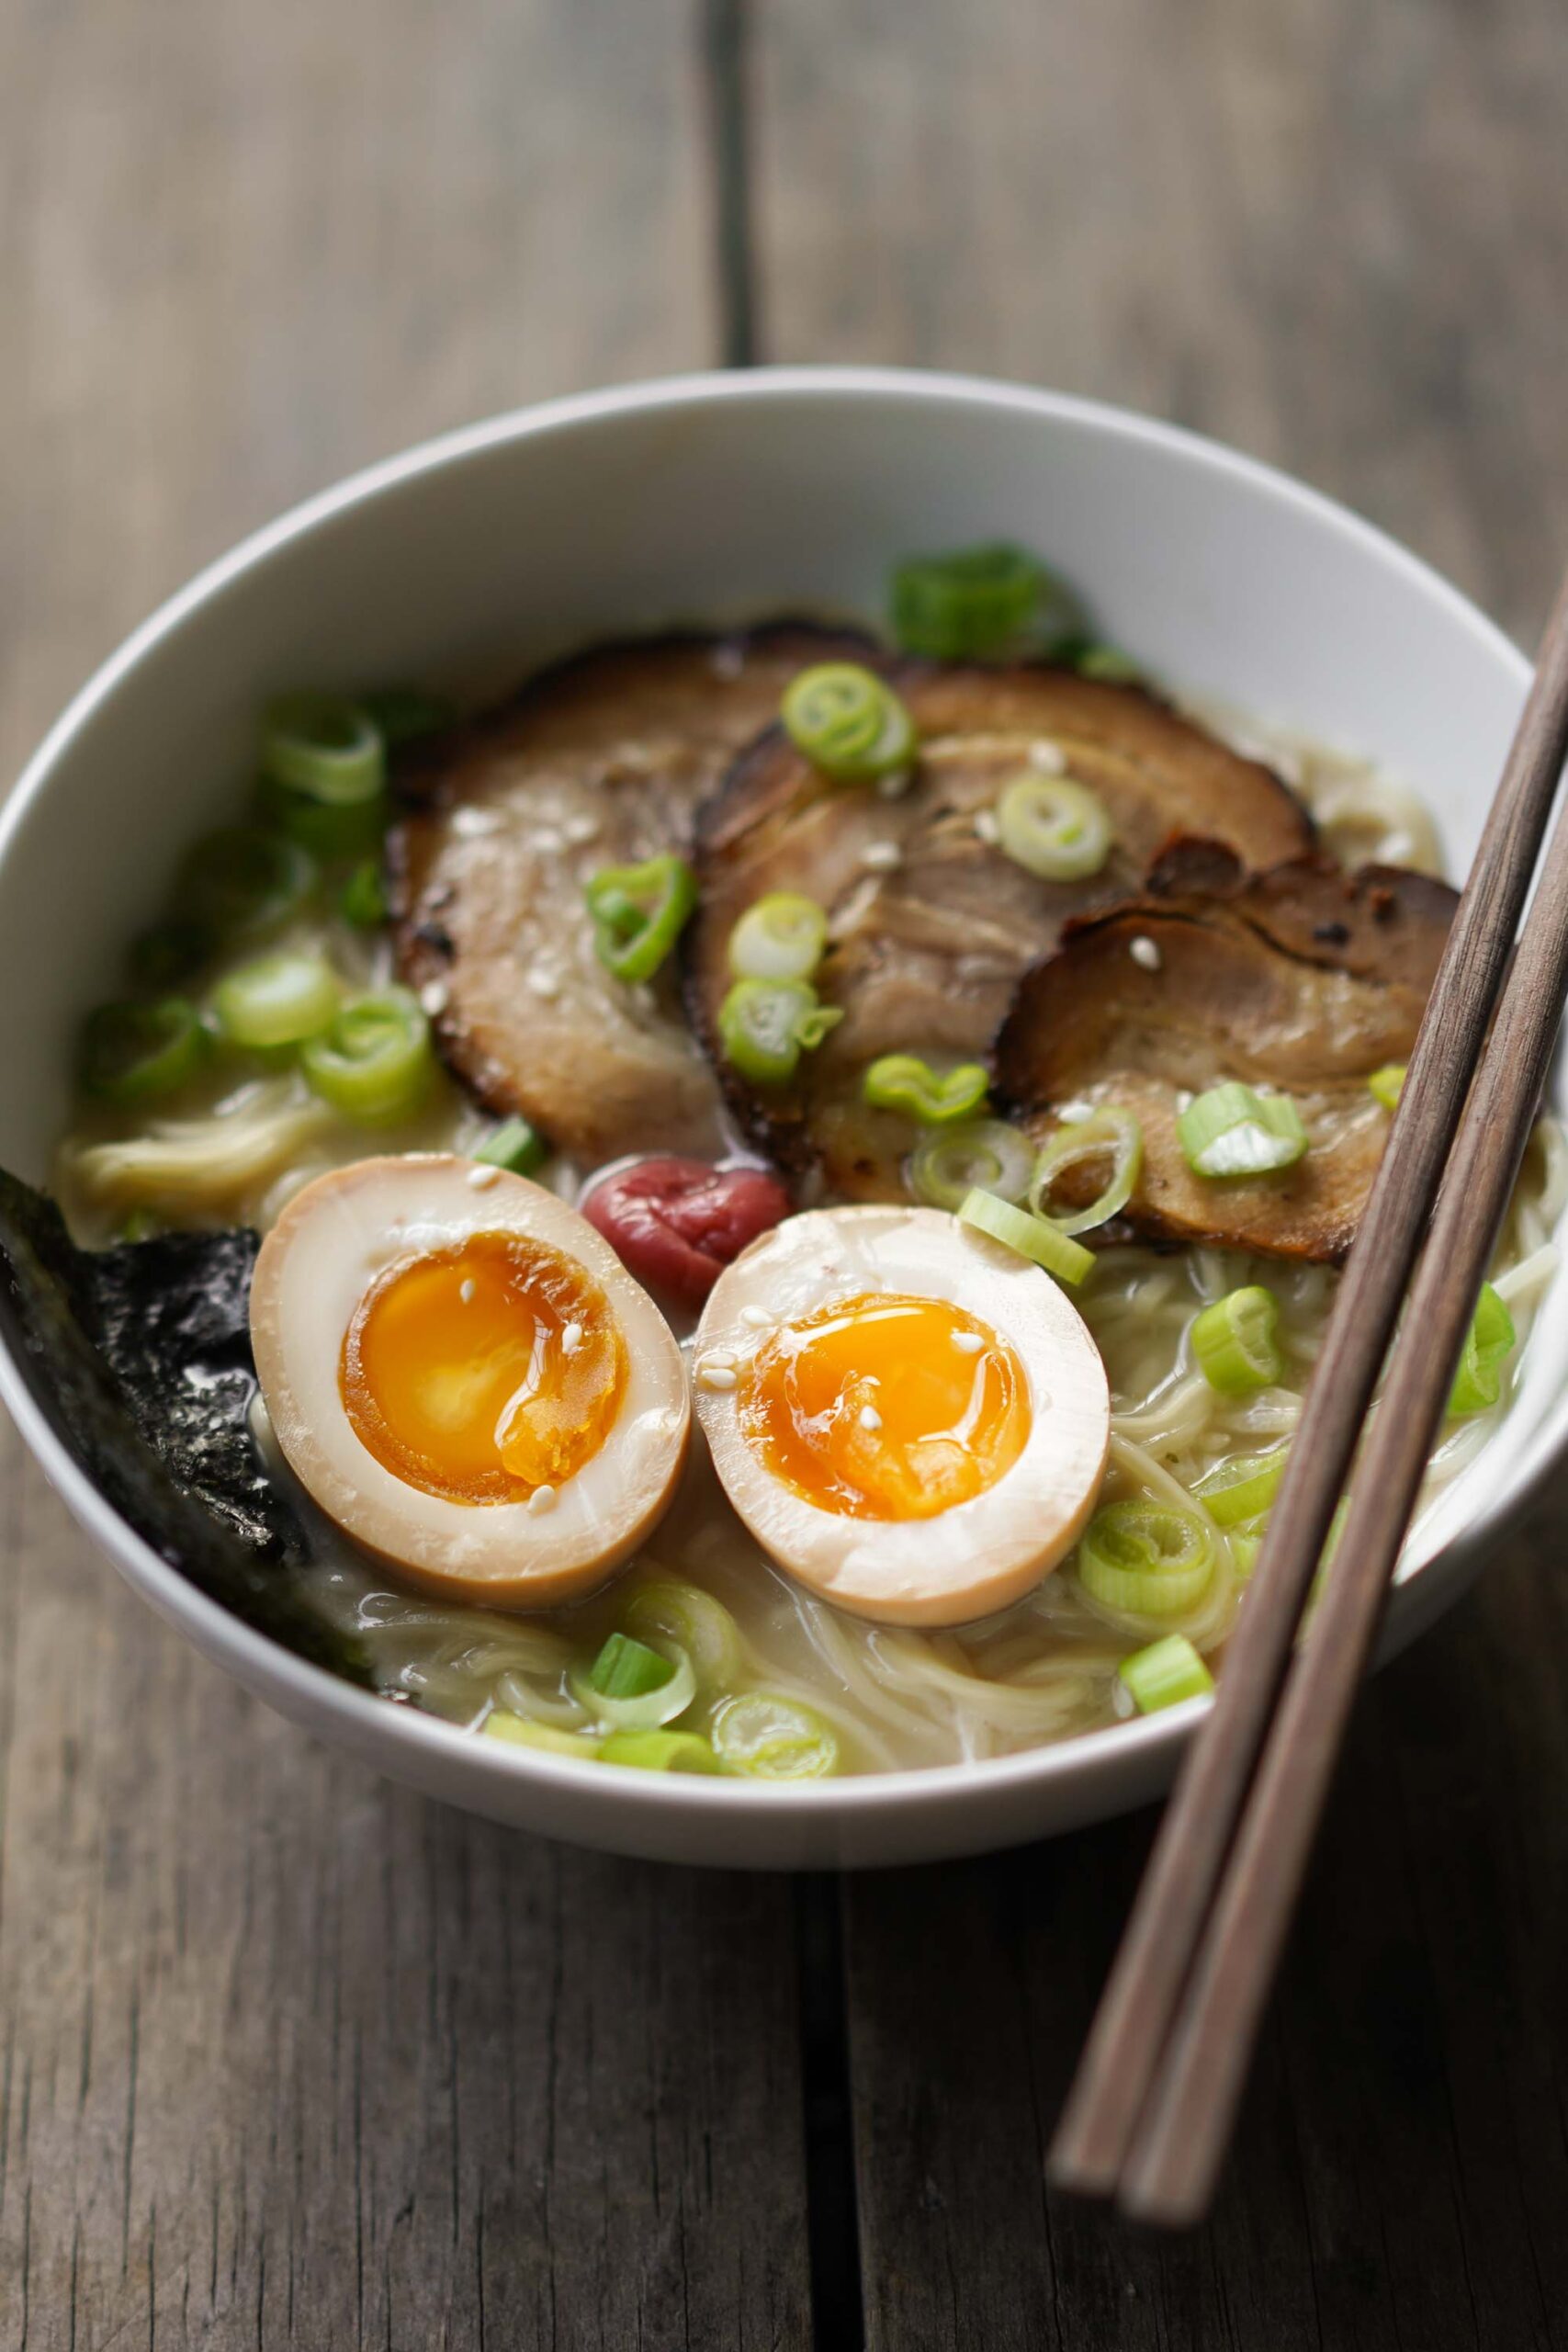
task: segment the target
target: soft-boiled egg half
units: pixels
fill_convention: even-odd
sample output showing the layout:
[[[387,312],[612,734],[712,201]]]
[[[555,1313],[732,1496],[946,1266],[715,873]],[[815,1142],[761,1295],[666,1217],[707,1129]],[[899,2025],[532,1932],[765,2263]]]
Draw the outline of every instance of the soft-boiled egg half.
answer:
[[[852,1206],[800,1214],[760,1238],[718,1277],[702,1317],[694,1355],[696,1406],[722,1485],[754,1537],[791,1577],[843,1609],[889,1623],[943,1626],[976,1619],[1021,1598],[1068,1552],[1094,1507],[1108,1452],[1111,1410],[1104,1365],[1085,1324],[1055,1282],[1037,1267],[935,1208]]]
[[[432,1590],[502,1606],[550,1605],[591,1589],[629,1555],[663,1513],[680,1473],[689,1439],[689,1393],[679,1350],[663,1317],[598,1233],[557,1196],[518,1175],[450,1155],[372,1159],[321,1176],[297,1194],[265,1238],[254,1273],[252,1339],[264,1398],[281,1452],[317,1505],[354,1539]]]

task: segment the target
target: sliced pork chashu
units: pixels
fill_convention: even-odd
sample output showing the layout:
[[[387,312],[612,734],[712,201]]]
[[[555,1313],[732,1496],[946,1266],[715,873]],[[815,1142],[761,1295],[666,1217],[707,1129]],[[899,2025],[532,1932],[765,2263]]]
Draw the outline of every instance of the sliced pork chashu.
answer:
[[[1145,1143],[1142,1176],[1120,1224],[1152,1238],[1225,1245],[1308,1261],[1339,1261],[1349,1249],[1385,1143],[1390,1118],[1367,1090],[1373,1071],[1408,1059],[1457,901],[1448,886],[1407,870],[1368,865],[1351,874],[1322,859],[1299,860],[1250,877],[1213,844],[1182,843],[1157,865],[1140,898],[1069,924],[1058,951],[1026,975],[996,1045],[997,1088],[1024,1128],[1041,1141],[1056,1129],[1064,1103],[1113,1102],[1138,1115]],[[1189,1168],[1176,1136],[1176,1117],[1187,1098],[1229,1079],[1273,1088],[1294,1098],[1309,1135],[1309,1150],[1292,1168],[1258,1179],[1204,1180]]]
[[[689,848],[693,813],[742,746],[775,716],[784,689],[802,666],[829,658],[860,658],[864,643],[850,633],[783,623],[725,636],[678,636],[599,648],[545,673],[502,710],[421,750],[399,779],[417,805],[394,830],[389,849],[398,969],[434,1011],[440,1050],[457,1076],[489,1109],[533,1120],[556,1146],[589,1165],[635,1150],[709,1150],[717,1143],[718,1091],[682,1016],[673,976],[642,987],[617,982],[598,961],[582,891],[594,871]]]
[[[696,856],[703,899],[686,939],[687,1005],[736,1112],[753,1139],[797,1176],[818,1175],[829,1190],[861,1200],[902,1197],[900,1164],[911,1139],[906,1120],[863,1107],[860,1088],[866,1065],[886,1052],[965,1059],[984,1058],[1022,971],[1054,947],[1068,917],[1138,888],[1152,860],[1173,835],[1199,832],[1230,843],[1249,866],[1269,866],[1311,849],[1314,833],[1304,809],[1269,769],[1241,756],[1143,691],[1038,665],[995,669],[897,663],[886,672],[911,711],[921,741],[912,776],[897,794],[827,783],[776,727],[745,752],[698,815]],[[785,1089],[755,1088],[725,1065],[717,1048],[717,1012],[729,980],[726,944],[736,920],[756,898],[781,888],[803,892],[829,909],[830,944],[816,984],[846,1016]],[[1084,882],[1051,883],[1028,873],[997,847],[990,813],[1006,785],[1029,767],[1066,772],[1100,795],[1114,824],[1115,842],[1102,871]]]

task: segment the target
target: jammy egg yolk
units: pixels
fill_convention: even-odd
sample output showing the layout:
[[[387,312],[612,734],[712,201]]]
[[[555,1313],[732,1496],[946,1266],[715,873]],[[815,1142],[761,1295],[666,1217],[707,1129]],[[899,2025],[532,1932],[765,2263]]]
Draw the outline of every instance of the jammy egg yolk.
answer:
[[[989,1327],[951,1302],[889,1294],[854,1296],[780,1328],[758,1349],[739,1399],[743,1430],[774,1475],[818,1508],[861,1519],[900,1521],[926,1520],[987,1491],[1019,1458],[1032,1426],[1027,1379],[1014,1351]]]
[[[625,1342],[604,1293],[581,1265],[546,1244],[517,1235],[481,1233],[387,1269],[362,1296],[344,1339],[339,1386],[352,1427],[371,1453],[400,1480],[445,1498],[475,1504],[525,1500],[537,1488],[567,1482],[597,1454],[614,1425],[628,1374]]]

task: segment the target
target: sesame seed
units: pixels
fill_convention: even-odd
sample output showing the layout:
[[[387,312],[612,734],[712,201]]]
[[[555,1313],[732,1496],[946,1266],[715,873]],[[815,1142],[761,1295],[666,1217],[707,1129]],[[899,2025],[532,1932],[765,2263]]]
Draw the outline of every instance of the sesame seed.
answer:
[[[529,1498],[527,1506],[530,1515],[538,1516],[545,1514],[555,1507],[558,1498],[556,1487],[547,1484],[536,1488]]]
[[[1066,754],[1058,744],[1049,740],[1040,740],[1032,744],[1029,756],[1031,765],[1039,773],[1049,775],[1061,775],[1066,773],[1067,764]]]
[[[542,1000],[554,1001],[561,993],[561,984],[558,974],[546,968],[535,967],[525,975],[525,984],[531,992]]]
[[[710,1392],[723,1393],[734,1390],[738,1385],[738,1374],[732,1367],[721,1365],[716,1366],[705,1362],[697,1370],[696,1377],[699,1385]]]
[[[883,1425],[882,1418],[873,1406],[868,1405],[862,1408],[858,1415],[859,1424],[863,1430],[873,1432],[881,1429]]]
[[[869,842],[862,849],[860,861],[863,865],[874,871],[891,871],[902,863],[903,852],[897,843],[890,840],[881,840]]]
[[[912,780],[914,770],[910,767],[903,767],[890,772],[877,780],[876,789],[878,794],[883,799],[892,800],[899,797]]]
[[[496,1164],[479,1161],[468,1171],[467,1182],[470,1188],[477,1190],[488,1189],[499,1180],[502,1171]]]
[[[971,1355],[979,1352],[985,1344],[980,1334],[964,1330],[956,1330],[951,1334],[953,1345],[962,1352]]]
[[[1134,961],[1145,970],[1155,973],[1161,968],[1162,959],[1159,948],[1154,940],[1141,934],[1130,942],[1129,952]]]
[[[569,818],[561,828],[566,841],[573,846],[582,845],[597,838],[601,831],[601,820],[588,812],[581,812]]]
[[[974,820],[973,829],[976,835],[986,843],[994,844],[999,840],[999,826],[995,811],[987,808],[978,811]]]
[[[420,1003],[426,1015],[432,1018],[438,1017],[446,1009],[448,1000],[448,990],[445,980],[434,979],[423,986],[420,992]]]
[[[768,1310],[759,1306],[750,1305],[741,1308],[739,1320],[753,1329],[761,1329],[771,1328],[773,1319]]]
[[[721,1371],[734,1368],[737,1361],[735,1351],[727,1348],[709,1351],[703,1361],[709,1369]]]
[[[459,1296],[461,1304],[468,1305],[473,1303],[476,1294],[476,1284],[471,1277],[463,1280],[459,1287]]]
[[[581,1345],[584,1335],[582,1323],[573,1320],[567,1325],[562,1333],[561,1345],[563,1353],[569,1357],[574,1354]]]

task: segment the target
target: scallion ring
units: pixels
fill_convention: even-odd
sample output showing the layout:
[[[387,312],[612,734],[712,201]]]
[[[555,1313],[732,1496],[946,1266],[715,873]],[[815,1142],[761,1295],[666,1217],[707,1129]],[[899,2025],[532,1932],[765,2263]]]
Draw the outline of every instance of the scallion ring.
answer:
[[[1213,1692],[1213,1679],[1202,1657],[1185,1635],[1169,1634],[1120,1662],[1116,1675],[1128,1702],[1128,1710],[1146,1714]]]
[[[1367,1079],[1368,1090],[1382,1107],[1391,1113],[1397,1107],[1406,1075],[1406,1065],[1383,1065]]]
[[[578,1702],[603,1725],[612,1730],[642,1731],[660,1729],[684,1713],[696,1696],[695,1673],[688,1655],[673,1644],[664,1652],[617,1631],[610,1634],[589,1669],[574,1668],[568,1675],[568,1687]]]
[[[956,1212],[972,1189],[980,1189],[1016,1204],[1023,1200],[1036,1162],[1032,1145],[1018,1130],[997,1119],[981,1119],[931,1134],[919,1144],[909,1163],[909,1182],[918,1199],[928,1205]]]
[[[482,1727],[487,1736],[508,1743],[583,1761],[597,1760],[601,1751],[601,1741],[591,1735],[568,1732],[516,1715],[509,1711],[496,1708],[487,1716]]]
[[[315,888],[318,868],[304,846],[276,831],[254,827],[233,827],[206,836],[193,846],[180,867],[175,888],[184,920],[217,944],[261,938],[281,928],[299,911]]]
[[[1096,793],[1069,776],[1030,772],[1016,777],[1002,792],[994,809],[999,846],[1009,858],[1037,877],[1056,882],[1072,882],[1097,876],[1108,861],[1114,841],[1114,830],[1106,806]]]
[[[1502,1368],[1516,1343],[1516,1329],[1506,1304],[1490,1283],[1482,1288],[1446,1409],[1450,1416],[1461,1417],[1484,1410],[1497,1403],[1501,1391]]]
[[[434,1075],[434,1062],[428,1021],[416,997],[405,989],[395,987],[353,998],[341,1006],[328,1028],[304,1044],[300,1064],[311,1088],[344,1114],[367,1125],[391,1124],[412,1115],[421,1106]]]
[[[1086,1592],[1103,1607],[1120,1613],[1157,1617],[1184,1613],[1201,1600],[1213,1573],[1216,1551],[1212,1532],[1197,1513],[1169,1503],[1138,1498],[1116,1502],[1097,1511],[1079,1542],[1076,1572]]]
[[[1188,1163],[1194,1172],[1208,1179],[1247,1178],[1277,1172],[1297,1162],[1307,1150],[1308,1138],[1297,1107],[1289,1095],[1261,1092],[1241,1082],[1228,1081],[1201,1093],[1176,1119],[1177,1136]]]
[[[122,1107],[141,1104],[175,1092],[195,1077],[206,1059],[211,1043],[194,1002],[173,996],[150,1003],[131,1002],[105,1005],[91,1012],[83,1025],[79,1075],[85,1090],[101,1100]]]
[[[220,1032],[232,1045],[263,1050],[299,1044],[328,1027],[340,1001],[338,978],[323,956],[309,952],[285,952],[255,959],[229,972],[215,989],[211,1005]]]
[[[828,663],[806,669],[794,679],[782,698],[781,718],[789,738],[810,763],[832,780],[842,784],[869,783],[907,764],[915,752],[915,729],[908,711],[892,688],[873,672],[854,663]]]
[[[379,928],[387,920],[389,910],[380,858],[373,855],[363,860],[352,870],[340,893],[338,910],[343,918],[355,928],[368,930]]]
[[[1086,621],[1077,599],[1025,550],[1006,543],[990,543],[944,555],[909,559],[895,567],[891,585],[891,613],[894,639],[904,651],[940,661],[975,660],[1024,650],[1047,651],[1081,634]]]
[[[714,1714],[711,1731],[712,1744],[723,1772],[771,1781],[798,1781],[832,1776],[838,1767],[840,1748],[836,1734],[818,1713],[790,1696],[755,1690],[726,1700]]]
[[[1270,1509],[1288,1462],[1289,1444],[1281,1444],[1260,1455],[1236,1457],[1218,1464],[1200,1480],[1193,1490],[1217,1525],[1225,1528],[1257,1520]]]
[[[629,1598],[622,1612],[622,1624],[636,1636],[654,1644],[674,1644],[691,1657],[700,1686],[708,1690],[732,1686],[740,1673],[742,1662],[741,1638],[735,1620],[721,1603],[697,1586],[673,1579],[658,1579],[639,1587]]]
[[[752,904],[736,923],[728,940],[728,962],[734,976],[768,980],[809,980],[820,961],[827,939],[827,916],[819,902],[798,893],[783,891],[768,894]]]
[[[720,1768],[711,1744],[697,1735],[687,1732],[662,1730],[641,1731],[619,1730],[607,1735],[599,1745],[599,1761],[641,1770],[715,1775]]]
[[[843,1015],[839,1009],[823,1006],[808,981],[735,980],[723,1001],[718,1018],[720,1042],[726,1059],[744,1076],[759,1084],[784,1084],[794,1075],[803,1051],[814,1050]]]
[[[473,1154],[474,1159],[529,1177],[536,1173],[548,1157],[548,1147],[531,1123],[520,1116],[504,1122]]]
[[[595,948],[600,961],[615,978],[628,983],[647,981],[659,972],[697,902],[697,885],[691,866],[678,855],[669,852],[636,865],[600,869],[584,886],[584,898],[593,923]]]
[[[902,1112],[928,1126],[947,1125],[968,1118],[984,1104],[988,1089],[988,1075],[981,1064],[962,1063],[940,1074],[920,1057],[904,1053],[882,1056],[868,1067],[863,1080],[863,1098],[872,1107]]]
[[[1063,1282],[1077,1285],[1094,1265],[1093,1253],[1050,1223],[985,1191],[976,1188],[965,1196],[957,1212],[960,1222],[984,1234],[1041,1267]]]
[[[1190,1337],[1192,1357],[1211,1388],[1222,1396],[1242,1396],[1280,1381],[1285,1365],[1275,1338],[1280,1312],[1274,1295],[1263,1285],[1249,1285],[1235,1290],[1201,1311],[1192,1324]]]
[[[279,697],[268,707],[262,733],[263,806],[269,818],[315,854],[328,859],[366,852],[378,841],[386,818],[386,750],[378,729],[364,707],[341,696],[305,692]]]
[[[1028,1204],[1035,1215],[1048,1219],[1065,1234],[1073,1235],[1100,1227],[1119,1215],[1135,1189],[1143,1166],[1142,1126],[1134,1113],[1113,1105],[1097,1106],[1087,1117],[1064,1124],[1040,1153],[1028,1191]],[[1053,1205],[1052,1193],[1073,1172],[1091,1170],[1109,1159],[1110,1164],[1104,1183],[1091,1201],[1077,1209],[1058,1209]]]

